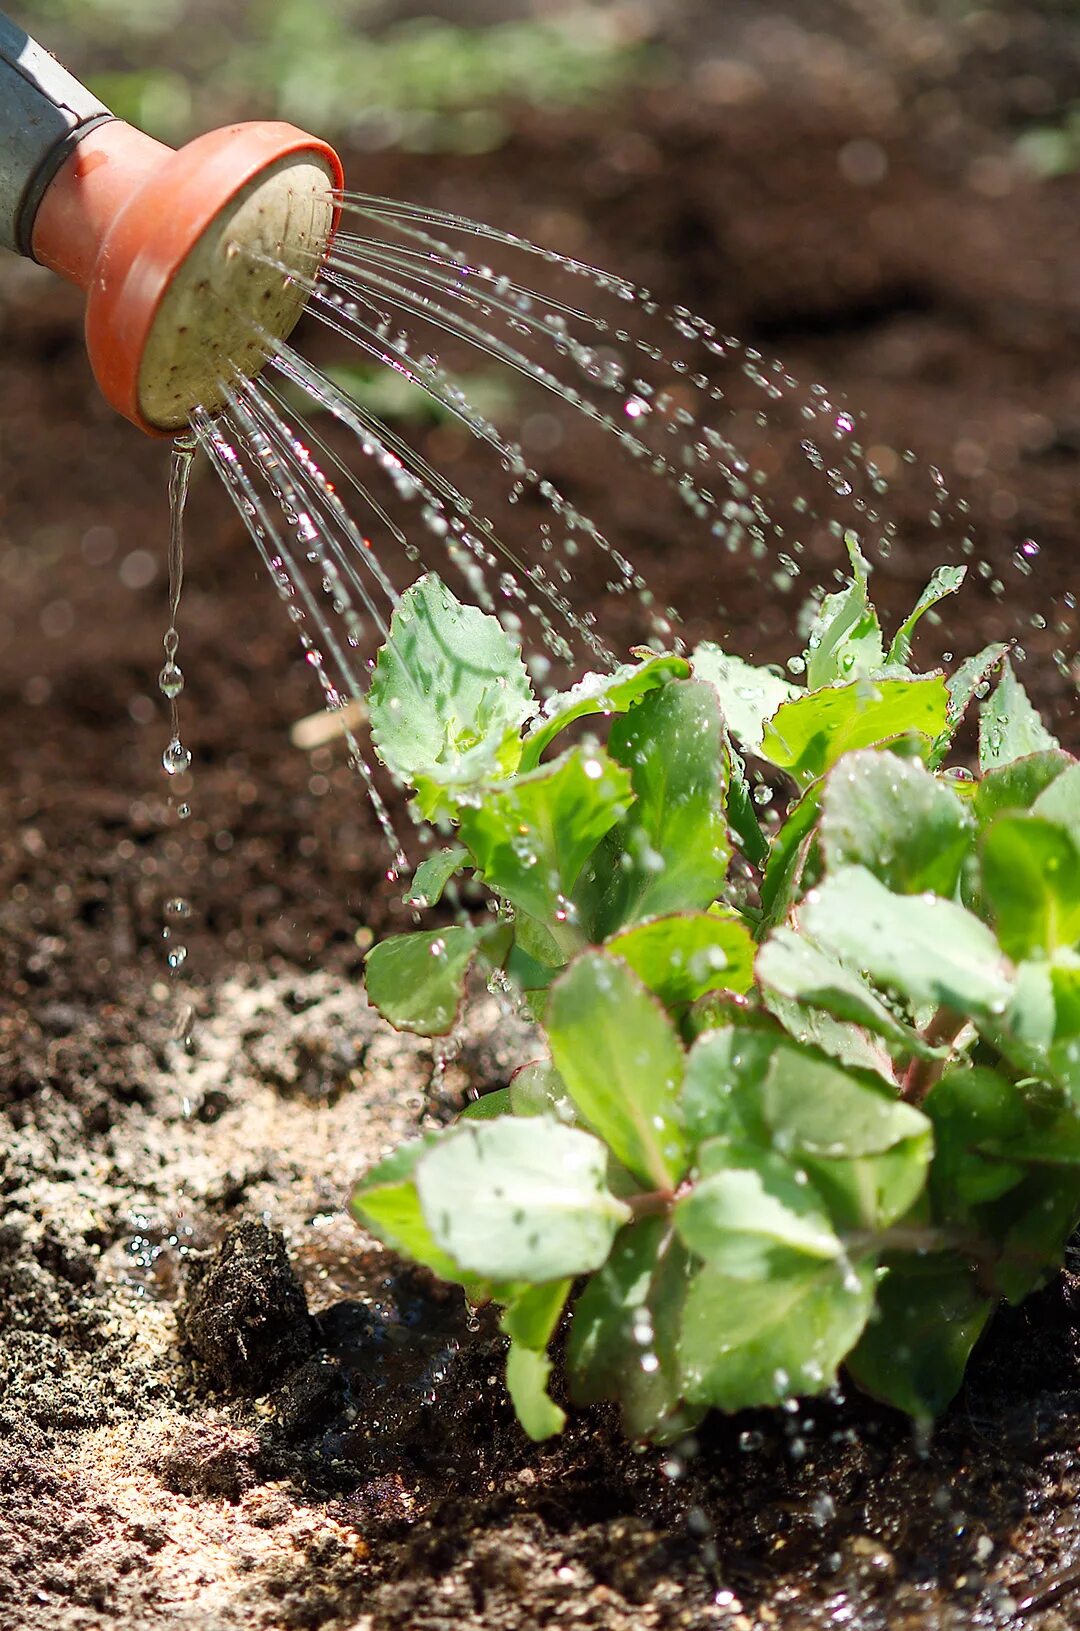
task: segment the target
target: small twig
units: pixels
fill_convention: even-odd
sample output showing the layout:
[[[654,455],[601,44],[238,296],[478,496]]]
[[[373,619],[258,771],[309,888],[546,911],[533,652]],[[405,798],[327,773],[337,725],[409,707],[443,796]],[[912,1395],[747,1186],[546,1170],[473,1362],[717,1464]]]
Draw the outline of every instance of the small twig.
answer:
[[[1060,1602],[1062,1598],[1080,1588],[1080,1569],[1073,1569],[1059,1577],[1050,1584],[1019,1599],[1015,1611],[1017,1617],[1025,1617]]]
[[[305,751],[310,751],[326,745],[361,725],[367,717],[366,705],[355,699],[350,699],[340,708],[320,711],[305,717],[294,723],[290,730],[290,741],[293,746]]]

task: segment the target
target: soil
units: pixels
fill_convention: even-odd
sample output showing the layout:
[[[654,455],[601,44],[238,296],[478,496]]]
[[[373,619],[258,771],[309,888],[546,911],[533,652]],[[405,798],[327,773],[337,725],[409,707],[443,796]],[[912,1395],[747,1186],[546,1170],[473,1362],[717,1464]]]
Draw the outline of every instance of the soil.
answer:
[[[109,416],[88,380],[74,299],[33,268],[9,265],[0,284],[0,1016],[0,1631],[181,1627],[212,1631],[440,1631],[444,1627],[867,1627],[1073,1626],[1080,1617],[1078,1276],[1068,1271],[990,1328],[959,1400],[925,1443],[900,1418],[847,1395],[771,1415],[710,1420],[678,1453],[629,1449],[609,1411],[578,1412],[561,1440],[530,1446],[507,1407],[493,1323],[362,1236],[343,1212],[352,1180],[425,1118],[444,1119],[469,1090],[496,1087],[528,1047],[481,992],[458,1051],[432,1079],[428,1047],[387,1031],[366,1007],[359,976],[364,945],[402,915],[381,836],[337,746],[300,754],[288,728],[316,704],[288,624],[223,496],[207,478],[193,492],[181,634],[184,735],[196,755],[188,821],[179,824],[160,765],[166,723],[154,698],[165,620],[163,452]],[[1080,31],[1066,7],[997,7],[934,26],[899,8],[776,7],[673,6],[666,37],[678,70],[611,112],[515,113],[510,145],[482,157],[353,156],[365,187],[494,220],[687,302],[867,412],[866,439],[893,455],[899,541],[882,582],[885,599],[907,600],[957,536],[930,523],[924,470],[934,462],[966,501],[989,572],[965,614],[964,645],[1005,630],[1032,651],[1027,674],[1068,746],[1080,748],[1075,671],[1050,653],[1076,651],[1074,525],[1080,490],[1080,176],[1036,180],[1014,158],[1019,126],[1064,112],[1080,61]],[[794,607],[776,609],[742,566],[723,583],[609,465],[563,445],[551,467],[585,508],[603,509],[658,592],[715,637],[740,629],[760,655],[786,656]],[[192,901],[187,984],[164,976],[161,903],[180,893]],[[173,1036],[181,999],[198,1009],[190,1048]],[[1034,577],[1012,564],[1023,537],[1042,546]],[[461,477],[483,499],[487,476],[458,449]],[[802,475],[781,463],[774,482],[792,490]]]

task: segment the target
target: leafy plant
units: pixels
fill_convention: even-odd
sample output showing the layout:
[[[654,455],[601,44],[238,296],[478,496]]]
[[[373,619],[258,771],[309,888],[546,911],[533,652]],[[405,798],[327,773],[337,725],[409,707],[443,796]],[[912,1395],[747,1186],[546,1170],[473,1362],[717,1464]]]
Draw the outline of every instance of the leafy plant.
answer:
[[[617,1400],[632,1437],[670,1440],[712,1407],[735,1411],[829,1388],[842,1364],[861,1387],[919,1417],[939,1412],[958,1387],[970,1351],[1000,1300],[1020,1301],[1054,1269],[1080,1210],[1080,767],[1047,733],[1000,645],[943,674],[909,667],[917,618],[961,585],[962,572],[943,569],[887,645],[853,544],[851,581],[821,604],[805,655],[805,688],[705,644],[690,657],[640,650],[632,662],[537,705],[518,649],[496,619],[462,606],[436,577],[423,577],[403,599],[372,677],[370,706],[376,750],[454,840],[417,870],[411,899],[434,906],[454,874],[471,870],[492,894],[490,915],[384,941],[367,958],[367,992],[393,1026],[434,1036],[453,1028],[474,963],[517,992],[541,1026],[545,1053],[443,1132],[399,1149],[359,1183],[352,1208],[365,1229],[504,1312],[508,1384],[524,1428],[537,1439],[559,1430],[565,1415],[546,1390],[558,1331],[572,1401]],[[964,716],[978,701],[980,774],[942,768]],[[744,761],[790,793],[786,818],[762,825]]]

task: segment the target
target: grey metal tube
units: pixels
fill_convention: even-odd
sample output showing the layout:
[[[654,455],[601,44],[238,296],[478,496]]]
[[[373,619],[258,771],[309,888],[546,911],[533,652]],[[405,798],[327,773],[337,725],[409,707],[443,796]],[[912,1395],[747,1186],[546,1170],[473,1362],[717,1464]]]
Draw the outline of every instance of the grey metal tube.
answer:
[[[44,192],[64,160],[88,130],[112,117],[108,109],[19,27],[0,12],[0,246],[30,256],[34,217]]]

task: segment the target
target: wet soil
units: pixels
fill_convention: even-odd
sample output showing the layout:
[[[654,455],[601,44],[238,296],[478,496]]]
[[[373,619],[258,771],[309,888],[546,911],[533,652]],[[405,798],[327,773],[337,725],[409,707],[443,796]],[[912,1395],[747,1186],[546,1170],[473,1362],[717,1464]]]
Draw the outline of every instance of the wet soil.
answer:
[[[189,821],[178,824],[159,762],[167,728],[154,694],[165,621],[164,458],[99,405],[85,369],[75,301],[31,268],[6,267],[0,288],[0,1601],[0,1631],[106,1627],[387,1631],[534,1627],[1072,1626],[1080,1616],[1080,1353],[1072,1272],[993,1325],[957,1403],[925,1444],[899,1418],[849,1397],[707,1425],[675,1454],[630,1450],[607,1411],[579,1413],[558,1442],[531,1447],[512,1421],[492,1323],[358,1234],[342,1212],[351,1180],[426,1116],[444,1117],[469,1089],[497,1085],[529,1047],[480,996],[462,1046],[433,1089],[427,1048],[386,1031],[366,1008],[359,977],[364,944],[402,917],[381,837],[338,748],[292,749],[288,727],[315,706],[312,684],[247,541],[208,476],[195,483],[182,628],[185,738],[196,754]],[[896,464],[890,508],[902,526],[882,593],[907,601],[956,537],[930,522],[925,469],[934,462],[966,500],[989,571],[964,610],[963,642],[1017,633],[1035,657],[1027,672],[1069,746],[1080,747],[1074,677],[1050,653],[1077,648],[1070,610],[1080,472],[1080,177],[1034,180],[1013,156],[1019,126],[1064,109],[1075,83],[1080,37],[1065,7],[975,12],[931,53],[923,24],[865,5],[828,32],[811,4],[783,13],[759,6],[683,7],[670,26],[680,72],[611,114],[519,115],[508,148],[472,158],[355,155],[363,186],[494,220],[686,301],[867,412],[864,438]],[[596,510],[692,628],[774,657],[788,654],[795,610],[738,566],[708,561],[610,465],[566,442],[551,453],[552,470],[584,508]],[[161,903],[179,893],[192,900],[188,987],[164,976]],[[415,432],[482,501],[489,476],[442,426]],[[199,1010],[190,1052],[171,1036],[181,998]],[[1042,545],[1034,577],[1013,567],[1019,539]],[[771,479],[793,493],[806,472],[779,459]]]

